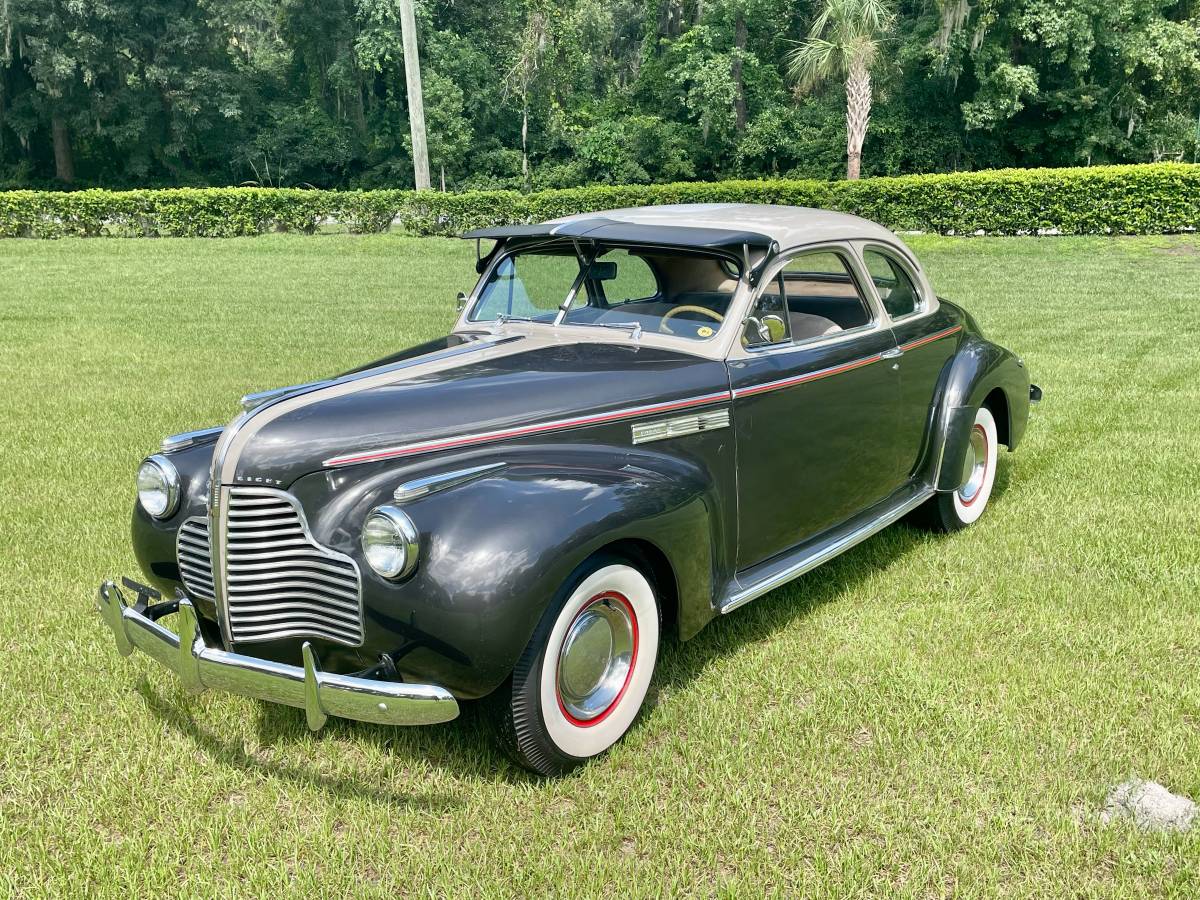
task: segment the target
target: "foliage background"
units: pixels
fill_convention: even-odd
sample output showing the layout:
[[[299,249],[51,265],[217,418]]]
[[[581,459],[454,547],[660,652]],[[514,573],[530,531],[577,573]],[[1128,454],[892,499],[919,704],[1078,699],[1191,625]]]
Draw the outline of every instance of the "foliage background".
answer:
[[[335,188],[408,188],[413,180],[396,0],[0,0],[0,188],[211,186],[241,184]],[[833,178],[844,167],[844,96],[838,84],[799,99],[784,77],[783,59],[813,19],[817,0],[418,0],[433,182],[451,189],[528,189],[760,177]],[[1193,0],[899,0],[897,26],[886,46],[863,164],[866,175],[1195,158],[1200,95],[1200,6]],[[522,174],[522,125],[528,121],[528,176]]]

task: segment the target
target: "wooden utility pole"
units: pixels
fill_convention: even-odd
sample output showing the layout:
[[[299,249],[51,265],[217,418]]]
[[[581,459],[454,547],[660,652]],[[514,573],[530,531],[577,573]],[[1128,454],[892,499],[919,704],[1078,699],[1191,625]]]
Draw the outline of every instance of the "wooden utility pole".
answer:
[[[415,183],[416,190],[426,190],[431,188],[425,125],[420,65],[417,48],[416,24],[414,10],[414,0],[400,0],[401,23],[405,72],[406,76]]]

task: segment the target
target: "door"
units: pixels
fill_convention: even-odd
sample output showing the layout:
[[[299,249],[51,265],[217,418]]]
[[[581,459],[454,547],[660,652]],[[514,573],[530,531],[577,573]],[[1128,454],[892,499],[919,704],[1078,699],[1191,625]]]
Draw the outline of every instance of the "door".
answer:
[[[899,417],[895,433],[900,471],[906,478],[914,473],[920,461],[930,422],[939,381],[956,348],[961,329],[956,319],[947,312],[930,312],[931,299],[923,296],[919,280],[904,259],[891,249],[876,245],[865,245],[862,251],[863,261],[883,307],[889,315],[893,337],[903,354],[899,359]]]
[[[734,351],[728,363],[734,399],[738,489],[738,569],[746,569],[841,523],[879,501],[901,485],[894,433],[899,387],[896,343],[868,302],[847,250],[829,248],[795,255],[766,283],[749,319],[740,349]]]

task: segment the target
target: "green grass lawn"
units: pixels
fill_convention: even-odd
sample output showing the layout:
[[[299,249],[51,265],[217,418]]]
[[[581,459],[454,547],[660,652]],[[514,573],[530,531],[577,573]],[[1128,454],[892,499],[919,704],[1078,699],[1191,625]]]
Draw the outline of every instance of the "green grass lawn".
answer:
[[[1135,773],[1200,800],[1200,239],[911,239],[941,293],[965,302],[991,337],[1019,351],[1046,393],[1019,452],[1003,459],[990,509],[978,525],[954,536],[930,536],[901,525],[710,627],[691,643],[665,645],[646,716],[608,757],[559,782],[537,782],[502,759],[474,709],[449,725],[404,731],[335,721],[314,737],[301,712],[210,693],[193,699],[146,657],[120,658],[93,608],[101,578],[137,573],[127,537],[135,465],[165,434],[230,420],[242,393],[326,375],[446,331],[456,293],[472,283],[472,244],[396,237],[270,237],[242,240],[0,242],[0,587],[0,892],[134,896],[291,893],[314,896],[738,894],[1200,894],[1200,834],[1161,836],[1099,825],[1095,814],[1111,786]]]

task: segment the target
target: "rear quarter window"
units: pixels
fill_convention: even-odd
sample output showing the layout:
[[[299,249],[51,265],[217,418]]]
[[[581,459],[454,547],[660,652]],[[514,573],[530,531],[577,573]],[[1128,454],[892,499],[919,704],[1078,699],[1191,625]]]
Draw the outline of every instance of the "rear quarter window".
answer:
[[[903,266],[889,254],[876,249],[866,249],[863,254],[864,262],[884,306],[890,317],[895,319],[910,315],[918,311],[921,307],[920,295],[913,281]]]

